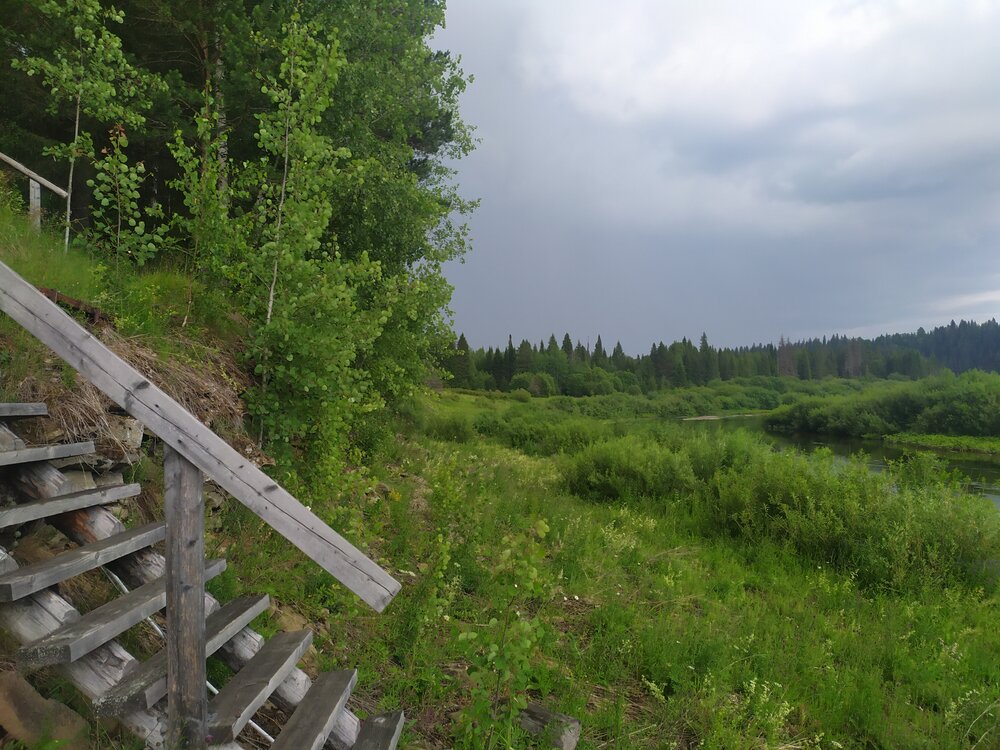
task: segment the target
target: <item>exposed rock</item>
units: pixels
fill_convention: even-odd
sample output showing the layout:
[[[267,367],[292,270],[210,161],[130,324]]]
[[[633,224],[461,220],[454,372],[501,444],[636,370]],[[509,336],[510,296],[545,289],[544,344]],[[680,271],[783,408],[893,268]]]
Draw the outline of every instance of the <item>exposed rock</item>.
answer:
[[[293,610],[287,609],[275,609],[277,624],[282,631],[291,632],[307,629],[311,626],[308,619]]]
[[[549,746],[558,750],[574,750],[579,740],[581,732],[581,724],[579,720],[567,715],[551,711],[536,703],[530,703],[518,716],[519,722],[522,729],[530,734],[543,738]]]
[[[112,487],[124,484],[124,477],[122,472],[110,472],[94,477],[96,487]]]
[[[85,720],[66,706],[54,700],[45,699],[18,672],[9,671],[0,673],[0,724],[10,736],[30,746],[45,740],[60,740],[59,747],[65,750],[86,750],[89,746],[89,727]]]
[[[130,416],[108,415],[108,433],[111,439],[119,443],[131,453],[136,453],[140,450],[144,432],[144,425]]]

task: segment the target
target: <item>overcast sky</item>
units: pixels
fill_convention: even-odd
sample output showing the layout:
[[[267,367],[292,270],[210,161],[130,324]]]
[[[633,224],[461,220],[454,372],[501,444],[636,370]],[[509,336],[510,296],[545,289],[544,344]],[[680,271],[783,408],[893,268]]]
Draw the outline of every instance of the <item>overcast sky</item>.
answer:
[[[582,340],[620,341],[629,353],[646,352],[651,343],[707,334],[712,344],[729,345],[838,333],[866,336],[946,323],[953,318],[988,319],[1000,312],[1000,0],[732,0],[449,0],[447,26],[436,43],[462,56],[464,70],[476,77],[461,104],[482,143],[458,168],[463,194],[483,201],[471,220],[473,247],[464,264],[449,266],[457,325],[473,346],[505,344],[508,333],[534,341],[567,332]]]

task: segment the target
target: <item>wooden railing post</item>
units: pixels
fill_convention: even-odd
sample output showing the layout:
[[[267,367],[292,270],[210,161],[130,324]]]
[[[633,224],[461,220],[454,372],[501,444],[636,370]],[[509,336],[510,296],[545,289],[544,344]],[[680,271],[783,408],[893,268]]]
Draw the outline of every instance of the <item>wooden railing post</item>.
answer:
[[[29,178],[29,215],[31,223],[36,231],[40,230],[41,226],[41,185],[33,179]]]
[[[168,745],[169,749],[202,750],[206,747],[207,708],[205,624],[204,516],[203,478],[200,470],[172,448],[165,447],[164,471],[165,489],[167,604],[166,608],[167,650]]]

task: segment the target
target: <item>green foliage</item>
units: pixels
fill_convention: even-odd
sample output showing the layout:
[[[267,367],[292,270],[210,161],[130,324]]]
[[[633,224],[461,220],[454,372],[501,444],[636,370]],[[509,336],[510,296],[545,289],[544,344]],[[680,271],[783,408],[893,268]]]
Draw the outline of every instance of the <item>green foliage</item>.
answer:
[[[877,436],[907,432],[980,437],[1000,437],[1000,375],[971,371],[956,377],[950,373],[912,382],[884,382],[860,394],[807,400],[783,408],[768,416],[767,425],[775,429],[854,436]]]
[[[56,45],[48,54],[22,57],[12,61],[13,66],[31,76],[40,75],[51,93],[50,112],[59,114],[64,104],[72,104],[88,115],[105,124],[118,124],[128,127],[140,127],[145,121],[142,111],[148,108],[150,93],[163,85],[153,76],[133,66],[123,52],[121,39],[112,30],[112,25],[122,25],[125,15],[117,9],[103,7],[98,0],[35,0],[32,4],[38,12],[48,20],[50,33],[55,35]],[[88,149],[84,141],[78,137],[60,152],[66,155],[74,151],[86,153]]]
[[[540,518],[530,530],[505,537],[501,543],[499,559],[494,569],[495,589],[499,599],[496,606],[486,614],[490,617],[484,625],[463,631],[457,639],[466,645],[473,687],[470,701],[459,722],[459,735],[470,750],[517,747],[519,738],[524,736],[516,721],[517,716],[527,705],[527,691],[533,685],[538,646],[546,636],[546,627],[540,618],[528,616],[528,608],[537,600],[543,600],[551,596],[554,583],[546,576],[544,539],[549,530],[548,524]]]
[[[900,433],[884,437],[885,442],[896,445],[924,449],[993,455],[1000,454],[1000,438],[992,437],[976,437],[960,435],[921,434],[909,433]]]
[[[124,129],[117,125],[109,133],[109,146],[101,150],[102,157],[94,160],[95,176],[86,183],[93,190],[92,225],[90,236],[91,244],[112,259],[117,273],[121,271],[122,261],[128,262],[141,267],[152,258],[163,244],[167,227],[161,224],[154,228],[146,219],[162,220],[162,210],[157,206],[140,210],[140,187],[146,176],[143,163],[130,164],[125,152],[128,142]]]
[[[358,300],[381,271],[366,255],[352,261],[341,256],[325,234],[332,210],[328,194],[339,172],[338,160],[345,154],[315,127],[331,103],[332,89],[343,61],[336,43],[314,23],[293,15],[278,49],[282,60],[277,77],[267,78],[261,86],[274,108],[258,116],[257,141],[263,155],[257,164],[243,170],[238,179],[241,189],[257,197],[250,232],[262,242],[259,253],[236,254],[222,262],[224,270],[239,290],[243,309],[253,325],[246,353],[261,384],[248,395],[250,410],[273,445],[297,444],[305,448],[316,447],[322,456],[344,456],[346,431],[358,416],[379,406],[378,396],[370,391],[367,372],[356,366],[358,358],[369,349],[384,319],[358,315]],[[278,163],[278,171],[269,171],[270,162]]]
[[[35,101],[45,102],[60,119],[70,117],[72,140],[56,150],[73,164],[89,156],[86,244],[106,257],[107,281],[117,287],[122,265],[144,265],[191,275],[198,288],[227,295],[229,309],[248,324],[247,365],[258,381],[248,394],[260,437],[285,461],[297,450],[326,454],[329,469],[376,448],[389,432],[387,411],[415,395],[451,337],[446,318],[451,291],[441,266],[464,253],[468,234],[460,219],[474,204],[460,198],[452,181],[454,160],[470,150],[473,142],[456,109],[466,80],[454,57],[429,43],[444,20],[443,4],[406,1],[387,12],[363,2],[246,8],[225,0],[199,7],[167,2],[150,15],[146,6],[129,0],[113,9],[94,0],[63,3],[35,0],[11,15],[3,40],[18,56],[3,82],[26,92],[1,130],[24,135],[27,163],[53,137]],[[162,217],[159,206],[169,206],[175,214]],[[119,304],[106,296],[101,303],[111,309]],[[95,136],[111,127],[110,140]]]
[[[0,171],[0,210],[18,213],[24,210],[24,199],[14,183],[12,176],[6,172]]]
[[[653,497],[667,500],[695,489],[696,481],[690,460],[685,451],[669,451],[636,436],[629,436],[588,446],[568,460],[565,475],[570,491],[582,497],[598,500],[614,500],[641,497]]]

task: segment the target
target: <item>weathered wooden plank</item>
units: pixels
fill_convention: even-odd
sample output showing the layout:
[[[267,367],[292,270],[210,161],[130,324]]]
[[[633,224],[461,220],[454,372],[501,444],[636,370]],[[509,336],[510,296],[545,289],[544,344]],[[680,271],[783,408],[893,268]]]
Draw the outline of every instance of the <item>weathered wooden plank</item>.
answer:
[[[99,389],[259,516],[377,611],[384,609],[399,590],[400,585],[380,567],[303,506],[285,490],[114,353],[4,264],[0,263],[0,308],[78,371]]]
[[[402,709],[393,712],[371,717],[362,722],[361,729],[354,750],[395,750],[402,732],[405,722],[405,715]]]
[[[100,697],[95,703],[95,712],[100,716],[116,716],[128,711],[152,707],[167,694],[167,656],[165,650],[161,650],[130,673],[127,678]],[[234,600],[211,614],[206,621],[206,655],[212,654],[257,616],[267,609],[269,602],[267,594],[256,597],[244,597]]]
[[[282,729],[276,741],[272,746],[272,750],[318,750],[324,745],[334,726],[338,716],[344,709],[357,680],[357,670],[345,670],[322,674],[318,677],[303,700]]]
[[[0,159],[29,178],[34,180],[57,195],[62,198],[67,198],[67,193],[64,189],[57,186],[7,155],[0,152]]]
[[[96,505],[107,504],[138,495],[142,491],[139,484],[129,484],[75,492],[45,500],[40,500],[6,508],[0,510],[0,528],[21,524]]]
[[[39,183],[33,179],[29,179],[29,218],[33,228],[38,232],[41,228],[41,187]]]
[[[166,447],[164,461],[165,510],[167,530],[167,572],[166,576],[168,743],[187,750],[201,750],[206,747],[207,696],[206,687],[205,619],[204,516],[203,478],[199,469],[171,447]]]
[[[24,567],[19,570],[0,575],[0,602],[15,600],[36,592],[74,576],[101,566],[111,561],[163,540],[165,536],[165,527],[163,523],[156,522],[125,532],[100,542],[63,553],[49,560]]]
[[[252,660],[225,685],[209,704],[209,715],[207,734],[212,743],[233,741],[275,689],[296,664],[311,644],[312,632],[308,630],[281,633],[270,639]]]
[[[124,526],[107,508],[94,507],[51,518],[50,522],[76,544],[90,544],[126,530]],[[15,468],[15,480],[18,487],[30,497],[41,498],[86,487],[69,478],[82,476],[78,473],[65,475],[48,464],[32,464]],[[145,549],[110,564],[111,568],[134,586],[142,585],[165,575],[166,566],[164,556],[154,549]],[[245,626],[223,645],[217,654],[235,671],[239,671],[262,647],[266,641],[260,634]],[[290,715],[307,694],[313,682],[303,670],[295,668],[272,695],[272,701]],[[349,709],[345,709],[338,717],[327,743],[330,750],[352,750],[360,730],[361,720]],[[205,597],[207,611],[214,611],[220,604],[207,592]]]
[[[249,628],[245,628],[220,650],[219,655],[232,669],[241,669],[267,642],[262,635]],[[311,679],[303,670],[295,668],[275,691],[271,698],[273,702],[288,713],[292,713],[308,693],[312,683]],[[349,709],[345,709],[338,716],[334,727],[328,739],[327,747],[337,750],[349,750],[353,748],[361,726],[361,720]]]
[[[43,591],[13,603],[0,605],[0,627],[18,642],[25,644],[36,640],[59,628],[63,624],[79,618],[79,613],[65,600],[51,591]],[[119,643],[111,642],[76,662],[61,667],[62,674],[85,696],[93,700],[119,682],[126,673],[138,663]],[[125,725],[138,736],[144,738],[150,748],[164,748],[165,716],[158,710],[125,712],[121,718]],[[17,568],[17,562],[0,548],[0,571],[7,572]]]
[[[18,650],[16,657],[18,665],[25,668],[36,668],[53,664],[70,662],[78,659],[164,608],[166,601],[166,580],[162,578],[144,585],[89,612],[78,620],[64,626],[40,640]],[[225,560],[209,560],[205,567],[207,579],[211,579],[225,570]]]
[[[22,418],[33,417],[47,416],[48,413],[46,404],[42,403],[0,403],[0,419]]]
[[[76,443],[42,446],[9,450],[0,452],[0,466],[5,466],[79,456],[95,452],[95,447],[92,441]]]

